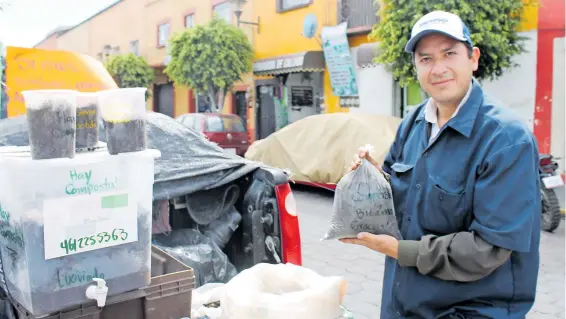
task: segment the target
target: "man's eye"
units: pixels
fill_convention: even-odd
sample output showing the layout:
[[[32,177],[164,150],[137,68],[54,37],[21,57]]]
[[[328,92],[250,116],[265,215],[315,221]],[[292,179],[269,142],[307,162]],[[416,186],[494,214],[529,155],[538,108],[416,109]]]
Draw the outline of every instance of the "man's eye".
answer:
[[[457,53],[453,51],[450,51],[446,53],[448,56],[454,55]]]
[[[420,60],[421,63],[425,63],[429,61],[430,61],[430,57],[425,57]]]

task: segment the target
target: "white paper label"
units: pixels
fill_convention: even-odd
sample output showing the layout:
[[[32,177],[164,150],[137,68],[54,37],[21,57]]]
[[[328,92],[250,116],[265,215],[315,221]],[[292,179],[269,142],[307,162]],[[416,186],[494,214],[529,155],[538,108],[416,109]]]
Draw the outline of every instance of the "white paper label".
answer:
[[[564,182],[561,176],[555,175],[553,176],[543,178],[543,182],[546,188],[549,189],[555,188],[564,185]]]
[[[78,195],[47,200],[43,204],[45,259],[49,259],[134,242],[138,240],[137,213],[136,201],[127,190],[111,192],[97,193],[89,195]]]

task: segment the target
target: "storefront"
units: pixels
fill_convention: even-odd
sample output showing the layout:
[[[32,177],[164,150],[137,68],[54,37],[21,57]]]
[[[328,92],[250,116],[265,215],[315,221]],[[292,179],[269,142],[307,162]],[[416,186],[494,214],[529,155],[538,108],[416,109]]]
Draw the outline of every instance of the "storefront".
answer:
[[[285,55],[267,59],[258,60],[254,63],[253,70],[255,78],[254,82],[256,101],[255,113],[256,123],[256,139],[261,139],[289,124],[311,115],[320,114],[324,98],[323,73],[325,69],[324,55],[322,51],[306,51],[300,53]]]

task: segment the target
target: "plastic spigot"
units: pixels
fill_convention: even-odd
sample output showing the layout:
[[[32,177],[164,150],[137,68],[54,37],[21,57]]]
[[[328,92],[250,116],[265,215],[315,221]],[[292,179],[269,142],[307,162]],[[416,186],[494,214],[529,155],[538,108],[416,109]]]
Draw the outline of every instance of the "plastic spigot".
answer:
[[[108,291],[108,288],[104,279],[98,278],[93,278],[93,281],[96,282],[96,285],[92,285],[87,288],[86,293],[86,297],[90,299],[96,300],[97,302],[98,307],[104,307],[105,305],[107,295]]]

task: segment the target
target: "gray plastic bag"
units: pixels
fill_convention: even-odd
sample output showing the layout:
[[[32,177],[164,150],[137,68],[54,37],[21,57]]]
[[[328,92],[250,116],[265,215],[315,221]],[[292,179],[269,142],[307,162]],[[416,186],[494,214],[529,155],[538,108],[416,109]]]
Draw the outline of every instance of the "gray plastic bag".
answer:
[[[382,173],[364,158],[358,168],[346,174],[337,185],[334,198],[332,220],[329,228],[322,240],[349,238],[356,238],[359,233],[366,232],[373,234],[386,234],[401,239],[397,221],[395,214],[391,187]]]

